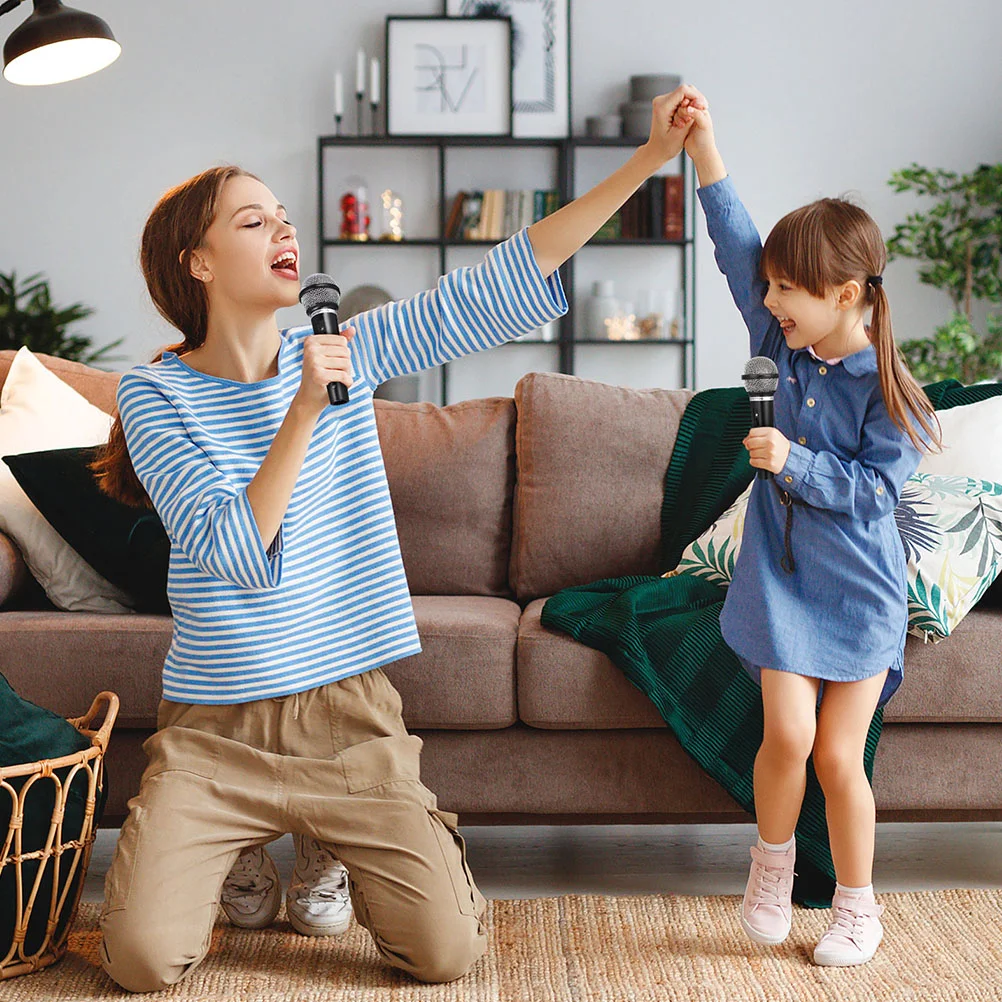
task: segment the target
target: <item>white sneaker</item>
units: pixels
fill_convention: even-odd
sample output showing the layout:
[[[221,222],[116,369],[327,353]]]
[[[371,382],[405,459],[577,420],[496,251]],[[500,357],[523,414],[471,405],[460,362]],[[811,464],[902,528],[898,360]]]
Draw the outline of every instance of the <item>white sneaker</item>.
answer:
[[[847,895],[836,891],[832,904],[832,921],[815,948],[814,955],[815,963],[822,966],[851,966],[867,962],[873,957],[882,939],[883,931],[879,916],[883,913],[884,907],[871,898],[863,898],[857,895]]]
[[[785,941],[791,931],[792,913],[792,888],[795,875],[796,845],[792,839],[789,848],[782,853],[765,850],[756,845],[751,847],[752,862],[742,904],[740,919],[743,930],[755,942],[766,945],[776,945]]]
[[[353,914],[348,885],[348,872],[338,859],[313,838],[296,834],[294,838],[297,860],[286,897],[286,905],[289,921],[298,933],[308,936],[322,936],[339,935],[349,928]]]
[[[273,860],[262,845],[243,850],[224,881],[220,902],[225,913],[232,924],[241,928],[256,929],[264,928],[273,922],[280,908],[282,895],[280,879]]]

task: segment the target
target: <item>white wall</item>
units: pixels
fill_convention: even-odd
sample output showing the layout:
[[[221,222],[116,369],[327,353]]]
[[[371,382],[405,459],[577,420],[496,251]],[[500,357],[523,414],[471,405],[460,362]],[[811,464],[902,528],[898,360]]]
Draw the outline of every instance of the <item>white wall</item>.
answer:
[[[49,88],[17,88],[0,80],[0,271],[46,272],[58,303],[83,300],[98,312],[78,328],[98,345],[125,336],[116,370],[146,359],[174,334],[155,316],[137,266],[138,237],[148,212],[163,189],[216,162],[237,162],[262,175],[300,226],[304,273],[315,270],[315,137],[332,130],[332,74],[337,65],[350,77],[356,46],[379,52],[385,14],[439,14],[443,5],[426,0],[300,1],[286,5],[256,0],[174,0],[165,4],[131,0],[79,0],[79,5],[106,18],[125,48],[114,66],[90,78]],[[840,3],[714,0],[683,6],[648,0],[572,0],[573,105],[576,131],[583,131],[584,116],[612,109],[624,98],[630,73],[676,71],[708,93],[714,114],[719,146],[746,202],[764,232],[787,210],[822,195],[855,190],[888,234],[912,204],[885,185],[891,170],[914,161],[961,170],[1002,158],[1002,65],[997,50],[1002,31],[1002,3],[972,0],[847,0]],[[747,351],[741,326],[716,267],[700,220],[698,254],[698,387],[735,384]],[[886,283],[900,337],[925,334],[949,313],[946,297],[917,283],[912,263],[892,264]],[[510,392],[519,366],[538,366],[547,349],[504,349],[456,372],[457,395]],[[388,285],[395,295],[406,295],[426,283],[427,264],[404,268],[385,256],[369,265],[328,259],[324,267]],[[597,367],[602,378],[643,385],[648,374],[616,370],[623,353]],[[0,21],[4,38],[27,14],[26,5]],[[396,183],[413,202],[424,194],[407,190],[406,168]],[[501,353],[527,351],[515,361]]]

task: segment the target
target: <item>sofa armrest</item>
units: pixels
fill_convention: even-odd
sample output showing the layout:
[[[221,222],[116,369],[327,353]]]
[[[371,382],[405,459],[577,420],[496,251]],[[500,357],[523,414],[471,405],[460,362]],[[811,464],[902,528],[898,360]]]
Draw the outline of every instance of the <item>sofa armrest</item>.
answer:
[[[0,607],[7,605],[23,589],[28,578],[29,572],[19,548],[11,538],[0,531]]]

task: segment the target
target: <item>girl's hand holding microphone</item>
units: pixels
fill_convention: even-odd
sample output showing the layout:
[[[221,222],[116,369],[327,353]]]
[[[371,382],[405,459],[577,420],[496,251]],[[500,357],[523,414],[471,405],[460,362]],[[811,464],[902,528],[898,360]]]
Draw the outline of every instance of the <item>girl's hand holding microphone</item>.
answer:
[[[347,387],[352,386],[350,343],[356,332],[350,325],[339,334],[310,334],[303,341],[303,358],[301,384],[294,399],[304,412],[315,419],[330,405],[327,389],[328,382],[341,382]]]
[[[780,431],[773,427],[756,427],[751,429],[742,443],[749,452],[750,464],[755,468],[767,470],[778,475],[786,464],[792,444]]]

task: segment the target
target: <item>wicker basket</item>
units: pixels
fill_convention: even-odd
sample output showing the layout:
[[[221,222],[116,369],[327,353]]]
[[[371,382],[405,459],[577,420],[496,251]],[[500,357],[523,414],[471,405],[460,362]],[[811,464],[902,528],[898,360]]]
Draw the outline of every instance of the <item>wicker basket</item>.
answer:
[[[13,941],[5,956],[0,956],[0,980],[39,970],[58,961],[65,952],[69,932],[76,914],[95,837],[94,816],[96,803],[104,782],[103,763],[109,739],[119,708],[119,697],[109,691],[96,695],[88,714],[68,721],[91,740],[91,747],[69,756],[27,764],[0,768],[0,797],[11,802],[11,819],[0,850],[0,874],[10,865],[15,871],[17,913]],[[33,786],[41,781],[54,784],[54,808],[44,849],[24,853],[22,847],[22,828],[26,798]],[[78,838],[64,840],[62,831],[67,794],[74,780],[82,772],[86,774],[87,792],[84,818]],[[34,908],[48,908],[45,937],[39,948],[29,955],[25,951],[25,941]],[[47,869],[52,872],[52,891],[47,900],[39,900],[39,889]],[[34,880],[23,879],[22,864],[32,860],[40,860]],[[89,729],[101,710],[106,705],[103,723],[98,731]],[[20,790],[16,790],[7,780],[27,776]],[[68,769],[62,781],[55,770]]]

